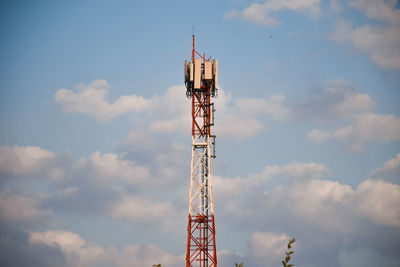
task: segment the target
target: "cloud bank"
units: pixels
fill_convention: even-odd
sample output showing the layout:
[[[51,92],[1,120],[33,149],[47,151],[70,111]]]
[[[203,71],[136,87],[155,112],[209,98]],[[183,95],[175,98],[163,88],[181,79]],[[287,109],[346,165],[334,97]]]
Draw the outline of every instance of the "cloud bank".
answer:
[[[317,16],[320,12],[320,0],[269,0],[261,4],[259,3],[252,3],[246,8],[240,11],[236,10],[233,10],[229,13],[225,15],[225,18],[230,19],[235,19],[239,18],[247,20],[253,23],[258,24],[264,26],[275,26],[281,23],[276,17],[272,16],[277,12],[284,10],[288,10],[296,12],[305,13],[311,16]]]
[[[400,70],[400,11],[396,7],[396,1],[389,1],[381,0],[377,1],[365,0],[348,1],[349,6],[362,12],[370,20],[369,24],[354,27],[349,21],[342,19],[338,19],[336,23],[335,29],[331,36],[332,40],[339,42],[349,42],[356,48],[367,54],[372,62],[386,69]],[[380,23],[373,23],[377,21]]]

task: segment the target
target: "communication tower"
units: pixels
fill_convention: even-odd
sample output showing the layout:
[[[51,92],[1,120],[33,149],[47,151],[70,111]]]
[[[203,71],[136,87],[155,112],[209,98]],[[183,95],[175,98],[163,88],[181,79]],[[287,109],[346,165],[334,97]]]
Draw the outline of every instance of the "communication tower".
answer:
[[[207,59],[204,54],[202,55],[195,50],[195,36],[193,34],[192,62],[185,61],[185,85],[187,89],[186,94],[188,98],[192,101],[192,149],[191,172],[189,200],[188,228],[186,262],[186,267],[196,266],[203,267],[213,267],[217,266],[217,258],[215,238],[215,227],[212,176],[212,158],[215,158],[215,135],[211,134],[211,128],[214,124],[214,104],[210,99],[217,96],[218,84],[218,64],[217,60],[211,60],[211,57]],[[200,57],[196,59],[196,54]]]

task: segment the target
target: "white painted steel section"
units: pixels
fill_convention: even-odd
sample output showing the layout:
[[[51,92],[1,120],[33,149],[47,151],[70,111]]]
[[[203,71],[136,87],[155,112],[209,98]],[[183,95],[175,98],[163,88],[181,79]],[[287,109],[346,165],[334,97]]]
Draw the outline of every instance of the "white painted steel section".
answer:
[[[207,140],[198,140],[204,138],[199,137],[196,138],[192,137],[192,153],[191,172],[191,176],[189,200],[189,214],[198,215],[208,215],[213,214],[214,210],[213,205],[212,178],[211,151],[211,147],[210,138],[206,137]]]
[[[208,165],[209,171],[208,175],[209,183],[209,191],[210,201],[211,213],[214,214],[214,209],[213,192],[213,185],[212,180],[213,174],[212,169],[211,152],[211,143],[210,145],[211,140],[210,139],[212,138],[208,138]]]
[[[193,173],[194,167],[193,169],[194,163],[194,156],[195,150],[193,146],[192,148],[192,152],[191,169],[191,179],[190,184],[189,201],[189,215],[191,215],[192,207],[192,202],[193,186]],[[194,143],[194,138],[192,135],[192,143]]]

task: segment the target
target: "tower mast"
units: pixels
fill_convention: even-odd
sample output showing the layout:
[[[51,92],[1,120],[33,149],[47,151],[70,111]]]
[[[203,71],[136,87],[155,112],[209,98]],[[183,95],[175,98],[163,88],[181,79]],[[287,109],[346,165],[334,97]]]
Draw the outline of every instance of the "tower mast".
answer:
[[[192,149],[191,172],[189,199],[188,228],[186,262],[186,267],[196,266],[201,267],[213,267],[217,266],[217,257],[215,239],[215,230],[214,209],[212,179],[212,158],[215,158],[215,135],[211,135],[211,128],[214,124],[214,104],[210,99],[217,96],[218,84],[218,64],[217,60],[206,59],[204,55],[199,54],[195,49],[195,37],[193,33],[192,62],[185,61],[185,85],[187,89],[186,96],[192,100]],[[196,54],[200,57],[196,59]]]

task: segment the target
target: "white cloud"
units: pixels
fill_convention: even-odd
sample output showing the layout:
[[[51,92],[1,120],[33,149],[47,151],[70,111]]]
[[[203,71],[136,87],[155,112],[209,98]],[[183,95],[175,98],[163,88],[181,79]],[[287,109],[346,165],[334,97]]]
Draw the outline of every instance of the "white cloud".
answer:
[[[58,182],[70,180],[77,176],[92,180],[96,184],[111,184],[114,182],[120,182],[126,184],[144,184],[150,175],[147,166],[140,166],[134,161],[125,159],[123,155],[119,155],[111,153],[101,154],[98,150],[86,158],[74,161],[69,154],[57,154],[39,147],[23,146],[17,146],[11,147],[3,145],[0,149],[0,173],[10,174],[18,176],[31,176],[40,174],[40,179],[50,179],[57,180]]]
[[[232,12],[225,15],[225,18],[230,19],[238,18],[242,18],[252,22],[258,24],[265,26],[275,26],[281,22],[275,17],[273,15],[278,12],[282,10],[288,10],[305,13],[311,16],[315,16],[319,15],[320,11],[320,0],[269,0],[262,4],[258,3],[253,3],[242,11],[233,10]]]
[[[113,261],[117,261],[117,266],[125,267],[126,266],[151,266],[154,264],[162,264],[162,266],[169,266],[173,267],[177,266],[181,266],[185,260],[183,255],[176,255],[167,253],[158,247],[154,245],[138,246],[140,245],[130,245],[123,248],[123,250],[113,257]]]
[[[117,116],[130,112],[137,112],[145,110],[150,105],[151,101],[140,96],[135,95],[121,96],[113,103],[109,103],[105,98],[108,92],[110,86],[106,80],[96,80],[87,85],[82,84],[76,87],[75,90],[61,89],[57,91],[54,97],[55,101],[61,105],[64,112],[79,113],[84,113],[95,117],[99,121],[106,122]]]
[[[44,244],[50,246],[59,246],[61,250],[65,253],[70,253],[79,250],[84,244],[85,246],[85,241],[77,234],[69,232],[63,231],[48,231],[46,232],[31,232],[29,236],[29,243]]]
[[[324,122],[328,120],[336,120],[350,117],[360,113],[370,111],[374,108],[375,104],[369,95],[357,91],[354,86],[341,80],[338,80],[329,82],[323,85],[321,89],[315,92],[309,97],[302,102],[294,104],[293,113],[295,119],[310,120],[314,120]]]
[[[181,184],[182,178],[187,176],[187,166],[190,166],[190,156],[187,158],[188,147],[190,150],[190,136],[187,136],[187,146],[184,146],[175,139],[176,135],[171,136],[171,135],[163,133],[159,134],[151,133],[144,128],[130,130],[122,142],[123,145],[129,149],[126,158],[133,159],[142,165],[146,165],[149,172],[149,179],[145,180],[147,186],[155,186],[164,188]]]
[[[325,165],[312,162],[305,163],[297,162],[294,162],[281,166],[278,165],[266,166],[264,170],[260,173],[255,174],[251,174],[246,178],[242,178],[238,177],[234,178],[223,178],[218,176],[214,177],[214,178],[219,186],[215,186],[221,190],[229,192],[234,192],[241,188],[242,191],[245,187],[254,186],[258,186],[259,184],[267,182],[274,177],[281,175],[287,175],[295,180],[300,179],[318,179],[323,177],[330,173],[328,169]]]
[[[320,143],[325,141],[331,138],[332,134],[328,132],[324,132],[317,129],[314,129],[307,133],[307,139],[311,141],[316,143]]]
[[[185,116],[187,117],[173,118],[169,120],[154,120],[151,124],[149,128],[151,132],[156,132],[173,133],[180,130],[184,133],[189,133],[190,129],[191,121],[189,116]]]
[[[38,244],[45,245],[51,247],[60,249],[64,255],[68,266],[77,266],[81,267],[88,266],[92,266],[92,263],[101,259],[105,257],[106,252],[102,247],[96,246],[86,245],[86,242],[78,234],[66,231],[58,230],[52,230],[44,232],[29,232],[29,244]]]
[[[281,234],[265,232],[256,232],[251,235],[250,241],[250,252],[255,259],[263,263],[263,265],[271,265],[278,264],[280,259],[284,257],[285,248],[288,242],[290,237],[285,234]]]
[[[247,261],[242,258],[245,256],[235,251],[230,250],[218,249],[217,252],[218,265],[221,266],[233,266],[235,262],[236,263],[246,262]]]
[[[266,192],[267,198],[278,198],[282,205],[287,205],[286,207],[299,218],[306,221],[311,224],[316,224],[326,230],[340,231],[354,231],[356,219],[354,212],[370,219],[377,224],[389,226],[400,227],[400,209],[396,206],[400,199],[400,186],[392,183],[380,180],[366,180],[359,184],[355,191],[350,186],[331,181],[311,180],[303,183],[295,184],[284,187],[279,187],[270,192]],[[350,217],[341,217],[345,214],[349,215],[353,213]],[[284,196],[289,196],[285,199],[284,200]]]
[[[327,180],[318,180],[330,173],[324,165],[313,163],[293,163],[282,166],[267,166],[261,174],[252,174],[245,178],[231,178],[214,177],[215,201],[218,205],[220,214],[224,218],[236,218],[236,224],[247,223],[248,229],[263,229],[263,223],[270,225],[279,225],[286,230],[302,228],[327,233],[344,235],[357,233],[359,225],[378,225],[390,227],[400,227],[400,209],[396,206],[400,199],[400,185],[381,180],[366,180],[362,182],[354,189],[349,185]],[[274,184],[270,178],[283,175],[289,176],[294,178],[293,182],[271,188]],[[289,223],[296,220],[296,228]],[[311,178],[313,179],[298,179],[303,177]]]
[[[22,190],[11,190],[10,188],[6,188],[4,191],[0,192],[0,220],[13,224],[18,223],[26,224],[30,224],[41,219],[49,218],[50,214],[51,216],[53,211],[41,209],[39,206],[43,199],[43,197],[39,196],[33,197],[29,195],[26,191]]]
[[[136,157],[128,153],[120,154],[95,152],[88,157],[75,160],[68,154],[56,154],[38,147],[2,147],[2,161],[9,164],[2,169],[14,164],[11,169],[14,175],[20,175],[19,179],[24,179],[24,175],[34,170],[39,173],[40,183],[46,186],[55,186],[56,191],[44,193],[36,197],[31,196],[25,192],[17,192],[7,189],[0,193],[0,218],[2,222],[33,225],[37,222],[52,215],[52,211],[65,212],[89,213],[127,221],[134,224],[151,228],[156,227],[163,231],[176,230],[180,221],[176,219],[178,211],[171,203],[155,200],[163,197],[159,194],[153,195],[154,190],[170,191],[165,189],[182,182],[181,165],[186,162],[182,159],[182,148],[178,146],[173,146],[169,143],[165,151],[159,151],[164,147],[155,145],[150,150],[150,161],[146,160],[139,164],[131,159]],[[54,178],[52,169],[60,170]],[[144,149],[147,149],[147,143],[140,142]],[[144,157],[145,153],[139,150],[139,157]],[[136,195],[128,195],[133,191]],[[181,218],[184,222],[184,213]],[[19,158],[14,163],[14,158]]]
[[[352,92],[346,92],[344,95],[344,100],[332,106],[332,111],[336,114],[338,114],[342,116],[347,116],[354,113],[369,110],[375,105],[369,96],[370,95]],[[336,92],[336,87],[335,90]]]
[[[306,163],[293,162],[293,163],[286,165],[281,169],[283,173],[295,178],[304,178],[313,179],[320,178],[324,176],[329,173],[327,167],[321,164],[318,164],[314,162]]]
[[[310,131],[307,135],[308,139],[315,142],[322,142],[331,139],[336,140],[348,145],[350,151],[355,152],[361,151],[366,143],[371,142],[383,142],[400,141],[400,117],[396,117],[392,115],[384,115],[366,112],[365,113],[361,113],[354,116],[355,122],[353,124],[339,128],[330,133],[321,131],[317,129]]]
[[[276,95],[266,98],[241,98],[233,100],[231,95],[225,93],[221,89],[219,95],[215,102],[216,114],[216,121],[215,132],[219,137],[226,138],[231,138],[238,141],[250,138],[268,129],[264,122],[259,118],[266,114],[279,121],[287,120],[291,114],[291,110],[286,103],[285,97],[281,95]]]
[[[331,36],[334,41],[349,41],[358,49],[368,54],[371,61],[384,68],[400,70],[400,11],[395,8],[396,1],[387,1],[381,0],[377,1],[365,0],[357,0],[355,1],[350,1],[348,6],[361,10],[369,19],[379,20],[385,24],[383,25],[379,24],[375,25],[373,23],[354,28],[349,21],[341,20],[337,21],[335,30]]]
[[[307,133],[306,138],[310,141],[316,143],[321,143],[332,140],[342,143],[352,152],[361,152],[366,144],[372,142],[390,142],[400,140],[400,118],[390,115],[372,113],[375,103],[368,94],[361,93],[355,90],[354,86],[341,80],[337,80],[324,85],[322,90],[318,90],[302,102],[295,103],[292,109],[293,119],[319,122],[321,124],[325,124],[329,121],[339,121],[344,119],[348,124],[333,130],[329,130],[314,128]]]
[[[217,122],[217,124],[215,127],[215,132],[219,138],[230,138],[239,141],[243,140],[248,139],[255,136],[261,132],[261,131],[266,130],[266,126],[259,120],[255,118],[246,116],[245,114],[240,115],[230,114],[221,115],[221,120]]]
[[[39,244],[60,249],[66,260],[67,266],[84,267],[102,265],[123,267],[130,266],[152,266],[152,264],[162,263],[163,266],[179,266],[184,260],[183,255],[176,255],[167,253],[155,245],[147,245],[143,246],[137,245],[128,245],[119,250],[114,247],[106,249],[100,246],[87,244],[85,240],[81,238],[78,234],[66,231],[58,230],[50,230],[52,231],[38,232],[29,232],[29,244],[32,245]]]
[[[396,179],[400,179],[400,153],[398,153],[395,157],[385,162],[384,163],[381,167],[379,167],[371,172],[371,176],[379,178],[389,177],[392,176],[398,178]]]
[[[175,230],[177,226],[177,216],[178,212],[171,203],[167,202],[154,202],[149,199],[132,195],[124,195],[111,209],[111,215],[115,218],[121,219],[147,226],[158,226],[162,230],[166,231]]]
[[[279,210],[283,213],[288,214],[292,221],[294,220],[303,225],[307,225],[307,227],[314,227],[320,231],[339,233],[350,233],[354,231],[355,225],[350,216],[349,204],[354,193],[350,186],[341,184],[333,181],[309,180],[304,182],[291,184],[287,186],[281,186],[269,191],[264,192],[266,206],[275,213]]]
[[[400,209],[397,203],[400,203],[400,187],[399,185],[380,180],[364,180],[357,188],[356,194],[361,213],[370,218],[378,224],[396,227],[400,227]]]
[[[293,162],[282,166],[275,165],[271,166],[266,166],[262,173],[249,175],[248,179],[251,180],[261,182],[265,182],[275,176],[282,175],[286,175],[290,177],[295,180],[314,179],[318,179],[323,177],[329,174],[329,170],[325,165],[312,162],[305,163],[297,162]]]
[[[230,216],[245,216],[249,211],[248,207],[244,207],[241,205],[247,205],[251,206],[254,204],[249,204],[250,199],[254,200],[255,193],[265,187],[272,181],[276,181],[278,176],[280,178],[290,177],[294,181],[298,182],[310,179],[318,179],[324,177],[330,173],[327,167],[321,164],[311,162],[307,163],[294,162],[281,166],[276,165],[270,166],[266,166],[262,173],[252,174],[245,178],[238,177],[232,178],[225,178],[218,176],[214,176],[213,179],[215,202],[224,207],[224,211]],[[237,200],[237,202],[231,200],[233,199]]]
[[[383,20],[388,21],[394,24],[400,24],[400,13],[398,9],[396,9],[396,1],[392,0],[354,0],[348,2],[349,6],[356,8],[364,12],[368,18],[379,19]]]
[[[0,172],[12,174],[17,175],[21,175],[34,173],[38,171],[43,167],[51,160],[56,157],[54,153],[46,150],[39,147],[31,146],[16,146],[12,147],[6,146],[0,146]]]
[[[251,114],[264,114],[262,113],[268,114],[272,116],[277,120],[283,121],[288,119],[291,114],[291,109],[285,105],[285,97],[282,95],[275,95],[268,98],[261,99],[255,98],[244,98],[236,100],[236,104],[241,113],[243,112]]]
[[[165,95],[152,97],[154,103],[149,110],[149,119],[150,123],[149,128],[150,132],[156,132],[173,133],[177,132],[188,135],[191,133],[191,101],[185,96],[186,89],[183,85],[181,86],[173,86],[168,89]]]
[[[87,157],[76,160],[69,154],[56,154],[38,147],[1,147],[2,170],[2,182],[6,184],[11,180],[8,174],[16,175],[21,182],[25,180],[35,172],[35,179],[45,186],[55,186],[55,192],[33,198],[25,193],[21,194],[14,192],[3,191],[0,195],[0,208],[1,216],[7,221],[15,221],[20,223],[26,220],[29,224],[34,218],[44,217],[51,214],[51,210],[86,213],[109,216],[112,208],[118,218],[144,224],[135,214],[130,214],[125,208],[133,207],[135,203],[137,213],[141,204],[151,206],[154,210],[165,206],[169,215],[177,211],[168,203],[152,202],[154,198],[158,198],[162,196],[150,194],[149,188],[168,192],[167,188],[175,187],[181,183],[185,170],[182,166],[190,163],[183,155],[183,149],[180,145],[159,140],[155,143],[151,142],[142,142],[144,139],[138,139],[139,134],[131,137],[137,142],[131,152],[119,154],[95,152]],[[123,198],[123,196],[132,192],[136,193],[138,198]],[[173,225],[172,221],[168,220],[169,225]],[[142,138],[146,138],[150,136],[142,135]],[[40,204],[45,210],[38,208]],[[147,199],[146,195],[151,195]]]
[[[74,167],[75,171],[88,170],[91,172],[90,177],[100,182],[111,183],[114,181],[118,181],[123,182],[127,184],[137,184],[142,183],[147,180],[149,176],[149,172],[147,167],[141,166],[136,165],[133,161],[123,159],[121,155],[110,153],[102,155],[99,151],[97,151],[90,155],[88,159],[82,158],[76,163]]]

